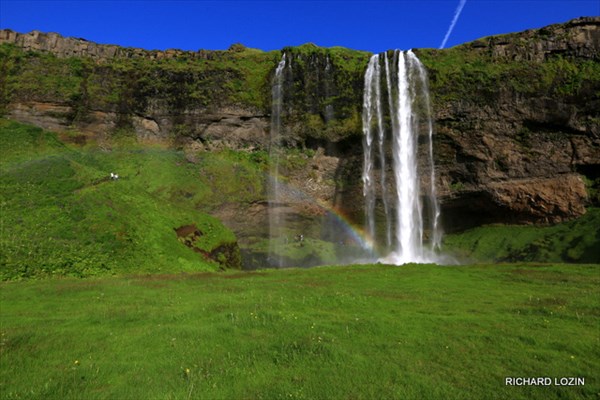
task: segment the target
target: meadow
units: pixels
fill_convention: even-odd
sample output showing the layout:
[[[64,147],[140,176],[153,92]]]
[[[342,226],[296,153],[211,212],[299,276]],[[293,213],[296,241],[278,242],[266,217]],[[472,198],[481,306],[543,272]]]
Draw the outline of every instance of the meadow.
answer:
[[[239,257],[203,257],[185,246],[173,229],[193,222],[204,233],[195,245],[207,253],[236,242],[236,236],[209,212],[222,201],[249,203],[265,200],[264,176],[269,158],[264,152],[222,152],[191,155],[163,144],[140,144],[123,132],[102,143],[73,132],[57,134],[7,120],[0,120],[0,222],[0,399],[206,399],[467,398],[506,399],[592,398],[600,393],[600,276],[598,261],[600,210],[592,208],[582,218],[552,227],[486,226],[446,237],[444,251],[480,264],[453,266],[417,265],[356,265],[246,272],[218,269],[239,268]],[[576,377],[585,379],[585,386],[506,386],[506,377]],[[112,171],[120,173],[119,181],[108,178]],[[504,259],[512,264],[490,264]]]
[[[111,138],[110,143],[100,143],[73,132],[58,134],[0,118],[0,203],[2,210],[0,229],[0,280],[56,276],[84,277],[139,272],[208,271],[226,267],[240,268],[239,249],[236,257],[203,257],[186,247],[178,238],[174,229],[194,223],[204,235],[194,244],[198,249],[207,253],[218,253],[218,249],[229,246],[237,250],[237,237],[217,219],[204,211],[216,202],[213,186],[224,181],[244,182],[243,190],[231,183],[217,195],[225,202],[235,193],[237,201],[246,201],[254,191],[261,193],[262,172],[252,163],[252,170],[245,166],[248,162],[228,153],[221,155],[206,154],[201,166],[188,162],[183,151],[170,149],[165,145],[137,144],[135,139],[125,134]],[[109,174],[114,172],[120,175],[119,180],[111,180]]]
[[[136,275],[86,279],[66,278],[0,283],[0,391],[3,399],[272,399],[398,398],[563,399],[596,398],[600,392],[600,276],[598,265],[548,265],[509,264],[457,266],[411,265],[399,266],[374,265],[238,272]],[[505,386],[505,377],[584,377],[585,386]]]

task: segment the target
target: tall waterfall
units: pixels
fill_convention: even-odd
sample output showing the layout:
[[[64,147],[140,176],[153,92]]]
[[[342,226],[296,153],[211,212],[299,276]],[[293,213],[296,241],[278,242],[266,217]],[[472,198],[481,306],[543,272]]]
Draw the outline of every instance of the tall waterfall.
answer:
[[[283,262],[280,252],[276,251],[281,244],[280,238],[285,227],[285,213],[283,210],[283,201],[282,197],[279,173],[279,165],[281,146],[281,116],[283,101],[283,95],[284,71],[286,64],[286,55],[285,52],[276,69],[272,84],[272,108],[270,138],[270,148],[269,152],[271,161],[269,185],[268,189],[269,195],[268,213],[269,219],[269,262],[272,266],[281,267]]]
[[[413,51],[404,52],[395,50],[391,61],[387,53],[371,56],[365,76],[362,121],[364,138],[363,192],[365,199],[365,219],[367,233],[375,240],[377,246],[385,248],[389,253],[382,261],[397,264],[412,262],[434,262],[436,258],[435,252],[441,245],[441,231],[439,227],[440,211],[436,196],[432,138],[433,128],[426,70]],[[426,153],[425,159],[419,160],[419,153]],[[388,174],[390,157],[392,174]],[[378,200],[381,204],[378,218]]]

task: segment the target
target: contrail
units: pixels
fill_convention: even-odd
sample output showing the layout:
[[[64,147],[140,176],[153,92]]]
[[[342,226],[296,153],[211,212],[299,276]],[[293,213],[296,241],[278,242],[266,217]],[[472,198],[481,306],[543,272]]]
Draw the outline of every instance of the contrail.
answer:
[[[448,30],[439,48],[442,49],[444,48],[449,37],[454,28],[457,21],[462,11],[462,10],[466,3],[466,0],[460,0],[459,4],[455,12],[452,20]]]

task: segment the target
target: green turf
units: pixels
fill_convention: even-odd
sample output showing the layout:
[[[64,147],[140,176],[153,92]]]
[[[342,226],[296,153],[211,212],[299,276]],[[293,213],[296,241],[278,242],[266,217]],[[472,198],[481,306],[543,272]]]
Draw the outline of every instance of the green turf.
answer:
[[[454,254],[461,261],[498,262],[529,261],[538,262],[555,262],[600,263],[600,208],[590,208],[585,215],[575,220],[551,226],[518,226],[496,225],[478,227],[462,233],[446,235],[444,239],[444,251]]]
[[[231,178],[235,173],[244,174],[247,190],[260,193],[261,187],[254,176],[261,176],[259,171],[248,172],[243,160],[238,161],[212,154],[202,166],[188,163],[183,152],[161,146],[136,145],[134,141],[126,145],[124,139],[116,139],[106,148],[97,145],[77,146],[65,144],[53,133],[7,120],[0,120],[0,204],[2,213],[0,243],[0,280],[59,275],[86,276],[117,273],[215,270],[221,267],[240,267],[236,237],[220,221],[201,211],[203,205],[214,203],[215,190],[210,186],[212,166],[219,160],[225,170],[235,164],[238,172],[231,172],[222,179]],[[202,235],[194,244],[203,255],[187,247],[178,239],[174,228],[195,223]],[[109,178],[111,172],[119,173],[120,179],[116,181]]]
[[[289,399],[373,399],[559,399],[595,398],[600,391],[600,272],[598,265],[556,265],[536,266],[516,264],[442,267],[429,265],[326,267],[239,273],[232,272],[134,276],[118,278],[62,279],[1,283],[0,391],[3,399]],[[584,377],[586,386],[505,387],[505,377]]]

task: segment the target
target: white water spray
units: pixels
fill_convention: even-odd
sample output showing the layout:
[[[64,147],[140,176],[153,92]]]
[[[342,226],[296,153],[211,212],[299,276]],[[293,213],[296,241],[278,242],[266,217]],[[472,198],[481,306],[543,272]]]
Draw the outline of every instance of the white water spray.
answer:
[[[439,223],[440,212],[436,197],[432,138],[433,132],[426,71],[412,51],[405,52],[395,51],[391,66],[387,54],[383,56],[387,96],[387,119],[385,118],[381,92],[382,80],[380,62],[382,57],[375,55],[370,59],[366,73],[363,103],[364,165],[362,176],[367,233],[375,240],[378,235],[378,223],[384,223],[385,243],[390,254],[381,261],[397,264],[412,262],[435,262],[437,258],[435,253],[441,242]],[[392,180],[387,177],[386,149],[391,148],[392,156]],[[419,163],[419,137],[426,143],[420,151],[427,153],[426,161]],[[422,185],[420,169],[429,169],[429,185]],[[383,206],[383,220],[376,218],[377,201],[379,197]],[[424,214],[421,198],[421,191],[427,199],[429,206]],[[376,167],[380,168],[379,182],[374,171]],[[387,187],[393,187],[393,192],[388,193]],[[377,193],[378,187],[380,194],[378,198]]]

